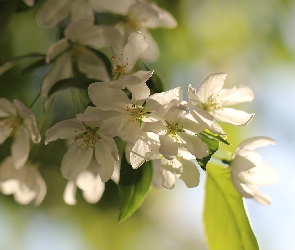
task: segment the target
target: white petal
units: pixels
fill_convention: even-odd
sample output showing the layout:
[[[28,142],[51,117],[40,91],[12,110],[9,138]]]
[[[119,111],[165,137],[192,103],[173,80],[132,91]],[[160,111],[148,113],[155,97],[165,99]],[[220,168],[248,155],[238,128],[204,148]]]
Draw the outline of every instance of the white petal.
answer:
[[[32,7],[34,4],[35,0],[22,0],[30,7]]]
[[[161,135],[159,136],[160,142],[160,146],[159,151],[166,159],[171,160],[175,158],[177,156],[178,152],[178,144],[171,136],[167,135]]]
[[[162,177],[162,183],[163,187],[168,188],[166,189],[170,189],[174,188],[175,184],[175,176],[174,172],[172,172],[162,167],[160,169],[160,173]]]
[[[147,112],[151,112],[153,111],[159,116],[164,116],[170,107],[180,104],[183,98],[183,93],[182,88],[178,87],[165,92],[157,93],[152,95],[147,99],[145,107]]]
[[[79,175],[77,179],[77,185],[83,192],[83,196],[87,202],[91,203],[95,203],[99,201],[103,194],[105,188],[105,184],[101,181],[99,177],[97,177],[93,176],[90,172],[86,170]]]
[[[207,103],[208,99],[213,95],[215,95],[222,89],[224,82],[224,81],[226,78],[226,74],[220,73],[215,73],[217,74],[213,74],[206,78],[202,83],[197,93],[198,99],[203,103]]]
[[[75,195],[76,197],[76,185],[74,181],[68,181],[67,185],[66,186],[63,194],[63,198],[66,204],[71,205],[75,205],[77,203],[76,200]]]
[[[11,127],[6,125],[5,122],[1,121],[0,122],[0,144],[2,144],[10,135],[12,131],[12,128]]]
[[[36,196],[36,194],[35,192],[24,185],[22,185],[18,190],[18,191],[14,193],[14,197],[17,202],[21,204],[27,204],[31,202]]]
[[[95,157],[97,161],[100,165],[99,174],[102,181],[104,182],[108,181],[111,177],[113,173],[114,169],[114,165],[115,161],[111,153],[108,145],[102,140],[101,140],[95,144]]]
[[[237,175],[238,174],[242,172],[247,171],[256,166],[256,165],[260,165],[262,163],[262,159],[261,155],[253,151],[244,151],[240,153],[242,154],[237,154],[234,158],[230,165],[231,169],[232,172]]]
[[[134,32],[129,35],[127,44],[126,45],[123,50],[123,55],[125,59],[128,64],[126,68],[126,70],[127,72],[131,70],[134,66],[138,59],[142,54],[144,52],[148,45],[143,34],[140,32]],[[120,55],[115,55],[118,57],[120,57]]]
[[[43,79],[41,86],[41,91],[42,95],[46,97],[48,94],[50,90],[58,81],[64,79],[69,78],[71,77],[72,69],[72,65],[70,52],[67,52],[57,58],[53,66]]]
[[[246,102],[250,102],[254,99],[254,95],[252,90],[248,87],[243,85],[239,85],[241,86],[230,88],[232,89],[223,89],[219,92],[217,97],[216,98],[216,99],[218,103],[222,103],[223,106],[229,106],[237,104]]]
[[[203,129],[201,131],[205,130],[206,129],[211,128],[213,124],[213,117],[205,110],[192,110],[190,113],[193,117],[198,123],[199,125],[199,129]],[[192,131],[194,131],[193,129]],[[196,133],[198,133],[197,131]]]
[[[122,90],[110,88],[106,82],[98,82],[90,85],[88,89],[88,93],[91,100],[99,109],[104,110],[114,110],[120,112],[127,112],[126,107],[131,104],[130,100],[127,96]]]
[[[146,41],[148,45],[147,47],[144,51],[141,56],[142,59],[149,62],[154,62],[158,60],[159,56],[160,53],[159,48],[156,42],[153,38],[151,34],[146,30],[141,30],[143,33],[145,37]]]
[[[85,147],[81,148],[82,143],[81,140],[76,141],[78,142],[73,143],[65,154],[62,161],[61,166],[61,170],[62,174],[66,179],[71,180],[75,180],[80,173],[86,169],[89,165],[93,155],[93,150],[91,147],[87,148]]]
[[[122,140],[128,142],[135,142],[135,141],[138,137],[141,130],[141,126],[139,121],[130,121],[130,119],[131,119],[129,115],[122,115],[121,118],[121,123],[117,131]]]
[[[181,146],[182,145],[185,148],[192,154],[196,157],[196,158],[201,159],[207,155],[208,155],[208,147],[206,143],[202,142],[202,141],[198,136],[185,133],[184,131],[183,133],[179,133],[179,137],[181,138],[182,142]]]
[[[157,121],[155,122],[145,122],[143,128],[143,132],[155,132],[153,133],[157,134],[161,132],[166,130],[167,129],[165,125],[161,122],[163,121]]]
[[[239,174],[239,178],[242,174],[243,176],[243,178],[241,178],[244,182],[253,184],[258,185],[268,185],[276,183],[278,180],[278,176],[275,170],[269,165],[266,162],[262,161],[262,163],[252,168],[246,172],[243,172]]]
[[[192,107],[192,108],[200,110],[203,109],[203,105],[200,101],[197,95],[196,89],[194,88],[190,85],[188,87],[188,95],[189,103]]]
[[[164,118],[167,122],[168,120],[171,124],[171,122],[175,122],[182,121],[187,114],[188,114],[188,110],[185,106],[181,105],[177,105],[179,106],[172,106],[165,115]]]
[[[254,190],[254,194],[253,198],[254,200],[262,205],[269,205],[271,204],[271,200],[268,196],[264,194],[255,186],[253,187],[252,188],[253,192]]]
[[[71,10],[71,22],[77,21],[78,20],[82,18],[93,18],[94,16],[94,12],[90,5],[89,5],[88,1],[80,0],[73,1],[73,2]]]
[[[16,108],[19,115],[24,119],[23,122],[25,126],[30,132],[32,141],[35,143],[39,143],[41,139],[40,133],[39,132],[37,128],[35,117],[31,110],[26,107],[23,103],[15,99],[14,98],[13,102]]]
[[[18,169],[22,168],[26,162],[28,158],[29,154],[30,146],[30,140],[29,133],[25,128],[21,126],[18,131],[11,147],[11,151],[14,163],[15,168]]]
[[[84,126],[79,120],[75,119],[70,119],[68,120],[62,121],[57,123],[52,127],[46,131],[45,135],[46,137],[45,144],[47,144],[58,139],[73,139],[78,136],[86,132],[86,130]]]
[[[130,7],[134,2],[135,4],[135,0],[115,0],[105,1],[89,0],[89,2],[92,6],[97,12],[112,12],[118,14],[126,15]]]
[[[244,111],[232,109],[233,108],[222,108],[224,109],[216,110],[215,110],[212,114],[215,119],[225,123],[228,123],[234,125],[240,126],[244,126],[248,124],[252,119],[254,116],[254,114],[250,114]]]
[[[258,137],[253,137],[249,139],[244,141],[237,147],[236,152],[237,152],[241,150],[250,150],[250,151],[255,149],[259,147],[262,147],[270,145],[275,145],[276,143],[276,141],[271,138],[262,136],[256,136]]]
[[[50,63],[50,61],[55,59],[58,55],[59,56],[69,48],[70,48],[70,46],[67,39],[65,38],[62,39],[55,43],[50,46],[47,52],[46,59],[46,63]]]
[[[72,1],[73,0],[49,0],[45,1],[43,5],[42,5],[37,17],[38,23],[42,26],[52,27],[53,26],[57,24],[67,16],[71,7]]]
[[[14,105],[8,100],[4,98],[0,98],[0,117],[16,116],[14,115],[16,115],[16,111]]]
[[[34,201],[35,206],[39,206],[44,199],[47,191],[47,187],[45,182],[40,174],[40,173],[37,168],[33,167],[31,167],[31,169],[33,172],[35,176],[36,183],[35,192],[36,190],[36,194],[35,203]]]
[[[109,81],[110,79],[104,63],[101,59],[96,56],[92,51],[86,49],[82,51],[84,52],[78,55],[78,60],[77,62],[80,72],[85,73],[88,78],[95,79],[102,81]]]
[[[73,22],[69,25],[65,31],[65,36],[69,39],[74,42],[78,42],[80,44],[89,46],[96,49],[99,49],[105,46],[110,45],[110,41],[109,34],[105,34],[106,29],[108,32],[110,28],[106,28],[103,26],[97,26],[93,24],[93,19],[80,19],[80,20]]]
[[[140,70],[136,72],[132,74],[132,75],[136,76],[140,78],[142,82],[145,82],[153,75],[154,71],[155,70],[147,71]]]
[[[182,167],[183,169],[181,174],[179,178],[183,180],[188,188],[192,188],[198,186],[199,184],[200,175],[199,171],[197,167],[192,161],[183,159],[183,160],[179,161],[182,163]]]
[[[240,195],[246,198],[253,198],[254,193],[251,189],[241,182],[237,176],[231,175],[232,182],[237,191],[241,194]]]

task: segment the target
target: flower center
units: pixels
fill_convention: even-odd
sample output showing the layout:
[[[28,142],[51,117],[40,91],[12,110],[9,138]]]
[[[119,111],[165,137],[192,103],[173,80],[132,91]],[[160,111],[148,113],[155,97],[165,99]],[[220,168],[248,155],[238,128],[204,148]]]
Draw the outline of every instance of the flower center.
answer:
[[[166,120],[166,125],[167,123],[166,127],[167,129],[166,134],[169,135],[170,135],[176,139],[178,139],[177,137],[177,133],[185,132],[185,129],[184,131],[183,126],[180,127],[178,122],[174,122],[170,121],[170,122]]]
[[[145,108],[136,104],[132,104],[132,106],[131,107],[127,106],[127,108],[126,108],[129,113],[130,111],[130,117],[129,121],[133,122],[135,121],[139,121],[141,122],[146,113],[145,110]]]
[[[11,116],[13,117],[8,117],[0,118],[0,132],[6,128],[9,127],[11,129],[10,134],[11,137],[15,137],[15,136],[22,121],[20,117],[16,116]]]
[[[80,55],[84,53],[85,53],[86,50],[87,49],[82,46],[75,44],[73,46],[72,44],[71,53],[71,58],[73,62],[77,62],[78,60]]]
[[[219,109],[223,108],[221,107],[223,106],[219,104],[221,103],[218,103],[214,97],[210,96],[210,99],[209,97],[208,102],[203,104],[204,109],[209,112],[209,111],[213,111]]]
[[[75,138],[75,142],[81,139],[82,141],[81,145],[76,147],[81,149],[82,151],[83,149],[87,150],[90,148],[94,148],[95,145],[101,138],[97,132],[99,129],[98,127],[94,128],[94,129],[84,124],[86,131],[81,135],[80,135]],[[85,129],[81,129],[81,130],[85,130]],[[79,131],[74,131],[77,132]]]
[[[119,78],[120,76],[125,74],[126,73],[126,69],[128,65],[128,58],[126,58],[126,62],[125,64],[119,61],[116,56],[112,56],[111,60],[112,62],[112,74],[113,78]],[[123,59],[123,54],[121,54],[121,55]]]

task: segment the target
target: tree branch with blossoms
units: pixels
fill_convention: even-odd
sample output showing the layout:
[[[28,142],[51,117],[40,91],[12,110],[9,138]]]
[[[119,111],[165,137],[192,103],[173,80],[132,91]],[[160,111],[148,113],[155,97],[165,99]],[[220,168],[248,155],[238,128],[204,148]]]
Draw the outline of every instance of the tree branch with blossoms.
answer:
[[[165,91],[155,69],[144,64],[154,62],[159,56],[159,48],[147,29],[158,28],[173,28],[178,24],[169,12],[150,2],[130,0],[119,1],[45,0],[41,6],[36,19],[41,27],[59,26],[59,39],[49,47],[46,54],[31,53],[14,58],[2,64],[0,72],[2,74],[26,58],[36,60],[22,70],[27,73],[39,69],[45,65],[51,65],[40,84],[40,92],[28,109],[20,100],[9,101],[5,96],[0,98],[0,145],[9,137],[13,138],[11,145],[11,155],[1,160],[0,175],[0,189],[3,194],[13,194],[16,201],[23,205],[35,200],[35,205],[39,205],[45,197],[46,185],[38,169],[43,160],[32,162],[30,156],[30,142],[37,143],[54,144],[57,139],[66,139],[67,147],[61,162],[61,174],[68,182],[65,188],[63,198],[66,203],[72,205],[76,204],[76,188],[82,189],[84,199],[90,203],[97,203],[102,196],[105,188],[105,183],[111,179],[117,184],[121,207],[118,221],[126,220],[141,206],[151,187],[160,185],[167,189],[173,189],[177,178],[182,180],[189,189],[199,186],[200,171],[206,171],[207,179],[205,189],[204,221],[209,249],[259,249],[257,241],[250,225],[243,201],[243,197],[250,198],[263,205],[271,204],[271,200],[259,190],[258,186],[272,184],[277,181],[277,174],[254,149],[276,143],[273,139],[264,136],[251,138],[241,143],[230,157],[226,159],[212,160],[221,143],[231,145],[227,138],[227,133],[218,122],[239,126],[246,126],[255,115],[230,107],[254,100],[254,94],[249,87],[242,85],[227,89],[223,87],[226,77],[226,73],[214,73],[207,77],[198,87],[189,85],[187,90],[178,87]],[[66,91],[70,92],[77,112],[71,119],[62,120],[50,125],[46,122],[46,131],[38,131],[35,117],[31,109],[39,99],[43,101],[44,119],[55,112],[51,105],[55,102],[55,97]],[[115,17],[115,25],[99,23],[99,16],[103,12]],[[187,91],[188,101],[184,100],[183,91]],[[33,6],[34,1],[25,1],[28,6]],[[16,3],[12,1],[12,11]]]

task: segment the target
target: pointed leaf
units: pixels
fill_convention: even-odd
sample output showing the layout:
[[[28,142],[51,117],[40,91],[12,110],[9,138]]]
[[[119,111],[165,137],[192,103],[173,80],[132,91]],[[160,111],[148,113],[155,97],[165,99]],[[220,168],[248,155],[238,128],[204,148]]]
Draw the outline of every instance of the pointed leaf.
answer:
[[[198,134],[198,136],[201,140],[207,144],[209,153],[208,155],[201,159],[197,159],[198,163],[203,170],[206,171],[206,168],[207,164],[210,160],[213,154],[218,150],[219,146],[219,141],[213,138],[208,137],[206,134],[200,133],[202,134]]]
[[[122,160],[121,170],[120,172],[119,191],[120,203],[121,203],[119,219],[120,222],[126,219],[130,216],[140,207],[144,200],[150,187],[152,179],[153,172],[152,171],[152,166],[150,162],[144,163],[141,167],[137,169],[133,169],[131,165],[127,163],[125,156]]]
[[[164,91],[164,85],[162,81],[158,75],[154,72],[153,74],[146,83],[149,88],[150,88],[151,94],[151,95],[155,93],[159,93]],[[147,66],[144,63],[146,70],[150,71],[151,69]]]
[[[215,139],[220,141],[228,145],[233,145],[227,141],[227,135],[223,135],[215,134],[210,131],[207,129],[203,131],[202,134]]]
[[[48,94],[48,97],[50,97],[60,91],[71,88],[83,88],[87,89],[90,84],[95,82],[99,82],[98,80],[85,78],[83,77],[77,77],[73,78],[70,78],[61,80],[56,83],[50,90]]]
[[[207,238],[210,250],[218,250],[222,249],[231,250],[258,250],[259,248],[258,244],[251,227],[247,216],[242,198],[240,194],[236,190],[232,184],[230,176],[230,169],[222,166],[210,164],[207,169],[206,193],[205,197],[204,220]]]

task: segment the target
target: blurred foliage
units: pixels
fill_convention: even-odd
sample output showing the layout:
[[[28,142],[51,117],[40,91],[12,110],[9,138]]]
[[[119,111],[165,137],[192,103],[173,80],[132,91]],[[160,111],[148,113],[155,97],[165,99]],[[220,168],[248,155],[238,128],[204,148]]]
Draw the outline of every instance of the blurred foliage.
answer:
[[[275,0],[265,1],[243,0],[239,1],[229,0],[214,0],[210,1],[200,0],[156,0],[157,4],[171,12],[180,24],[175,30],[159,29],[150,31],[158,43],[161,53],[158,61],[147,66],[155,71],[165,83],[166,89],[182,85],[185,89],[189,83],[196,87],[210,74],[216,72],[227,72],[229,76],[225,85],[246,84],[252,72],[256,72],[264,67],[294,60],[293,48],[287,43],[285,26],[294,12],[294,2],[290,0]],[[203,249],[198,242],[199,237],[194,230],[182,241],[177,226],[171,232],[166,228],[173,224],[174,218],[168,216],[167,227],[163,226],[158,220],[163,215],[155,213],[153,220],[146,210],[160,203],[167,207],[167,212],[172,204],[165,201],[168,192],[152,190],[143,205],[130,219],[118,224],[119,200],[117,186],[110,180],[106,185],[106,190],[101,201],[94,205],[86,204],[79,190],[77,194],[78,205],[72,207],[64,204],[62,197],[66,181],[60,174],[60,163],[66,148],[65,142],[59,141],[46,146],[42,145],[34,146],[30,157],[34,161],[42,160],[40,170],[48,186],[47,196],[39,208],[28,206],[21,206],[15,203],[12,197],[0,195],[1,205],[0,216],[5,218],[0,226],[1,231],[6,230],[8,235],[5,240],[4,233],[0,238],[0,249],[7,249],[6,241],[12,249],[25,249],[23,244],[29,245],[25,239],[29,235],[28,230],[44,230],[39,227],[49,225],[47,221],[52,221],[51,230],[61,230],[74,233],[72,237],[80,236],[76,240],[63,236],[54,238],[62,241],[62,237],[69,241],[78,242],[77,248],[71,248],[72,245],[57,249],[110,249],[127,250],[164,249]],[[57,40],[59,33],[56,28],[42,29],[36,24],[36,15],[42,1],[38,2],[34,7],[15,14],[14,12],[19,0],[1,0],[0,5],[0,60],[1,64],[13,57],[31,52],[46,53],[48,46]],[[33,62],[29,60],[18,65],[0,76],[0,89],[1,97],[21,99],[28,106],[39,92],[41,80],[49,68],[45,66],[28,74],[20,75],[22,69]],[[63,91],[57,95],[51,110],[59,111],[56,116],[49,110],[48,118],[44,121],[42,98],[32,108],[37,117],[37,124],[43,131],[59,120],[71,118],[76,112],[76,108],[72,101],[72,92]],[[250,130],[224,125],[224,130],[230,132],[227,140],[236,146]],[[11,139],[1,145],[0,160],[9,155]],[[227,151],[233,151],[233,147],[222,143],[218,154],[225,155]],[[44,224],[32,224],[34,220],[45,221]],[[108,20],[109,16],[102,16],[96,20]],[[20,246],[14,239],[19,238]],[[179,217],[184,216],[180,211]],[[37,238],[41,232],[36,233]]]

